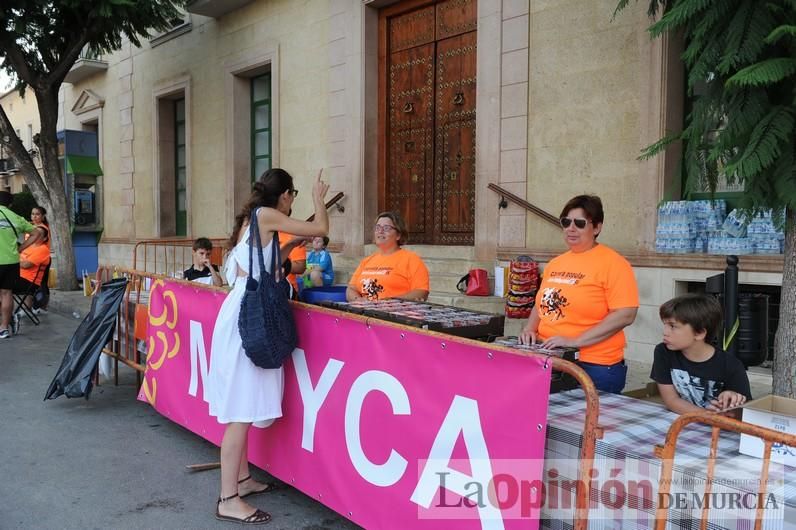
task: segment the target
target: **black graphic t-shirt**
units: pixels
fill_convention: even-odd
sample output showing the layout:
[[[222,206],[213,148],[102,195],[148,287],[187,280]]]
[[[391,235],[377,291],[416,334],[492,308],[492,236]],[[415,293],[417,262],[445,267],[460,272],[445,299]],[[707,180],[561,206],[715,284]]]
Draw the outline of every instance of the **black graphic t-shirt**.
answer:
[[[748,400],[752,399],[748,380],[744,366],[736,357],[717,348],[711,358],[702,362],[692,362],[681,351],[670,350],[662,343],[656,346],[654,353],[654,360],[650,376],[656,382],[660,384],[673,385],[681,398],[697,406],[704,408],[723,391],[730,390],[746,396]]]
[[[191,267],[183,272],[183,279],[190,281],[195,281],[212,286],[213,282],[212,274],[209,268],[205,266],[202,270],[198,270],[192,265]],[[213,269],[218,273],[218,268],[216,265],[212,265]]]

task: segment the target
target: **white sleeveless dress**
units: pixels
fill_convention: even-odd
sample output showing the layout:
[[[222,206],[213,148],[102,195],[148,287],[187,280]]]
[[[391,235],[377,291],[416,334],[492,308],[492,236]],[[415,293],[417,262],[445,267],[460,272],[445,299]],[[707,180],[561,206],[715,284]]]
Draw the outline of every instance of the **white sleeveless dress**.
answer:
[[[282,403],[284,384],[284,369],[263,369],[254,365],[243,349],[238,327],[238,319],[247,277],[238,277],[238,268],[250,274],[248,269],[249,231],[247,227],[240,241],[229,254],[226,264],[225,275],[227,282],[232,288],[222,305],[216,321],[212,338],[210,367],[206,389],[209,405],[209,413],[223,424],[232,422],[253,423],[255,427],[268,427],[277,418],[282,416]],[[266,268],[269,272],[272,246],[270,242],[263,246],[263,257]],[[253,257],[253,278],[259,278],[259,266],[256,253]]]

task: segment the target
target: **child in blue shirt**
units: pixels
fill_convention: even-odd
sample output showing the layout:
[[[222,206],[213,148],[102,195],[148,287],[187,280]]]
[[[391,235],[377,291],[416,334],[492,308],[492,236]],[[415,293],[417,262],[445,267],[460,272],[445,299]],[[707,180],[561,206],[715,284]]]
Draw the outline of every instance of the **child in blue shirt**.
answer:
[[[311,251],[307,253],[306,264],[306,270],[304,274],[304,286],[307,287],[332,285],[334,279],[334,275],[331,255],[326,249],[329,242],[329,237],[313,237],[311,244],[313,246]]]

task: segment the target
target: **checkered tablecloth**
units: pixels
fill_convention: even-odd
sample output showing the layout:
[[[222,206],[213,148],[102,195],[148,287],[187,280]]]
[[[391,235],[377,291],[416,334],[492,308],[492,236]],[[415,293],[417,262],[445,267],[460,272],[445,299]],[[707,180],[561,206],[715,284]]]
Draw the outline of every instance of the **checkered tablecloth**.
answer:
[[[599,424],[604,430],[604,437],[597,441],[594,464],[596,491],[592,492],[592,507],[589,514],[589,528],[597,529],[610,528],[653,528],[655,521],[661,463],[654,455],[654,446],[664,444],[666,433],[677,416],[658,404],[614,394],[600,394]],[[710,512],[708,528],[741,530],[754,528],[755,510],[737,505],[731,509],[733,497],[757,492],[762,460],[739,454],[739,434],[721,430],[712,490],[715,503]],[[549,483],[552,470],[560,489],[563,481],[577,478],[577,468],[585,416],[584,392],[577,390],[550,395],[545,456],[545,476]],[[694,493],[703,494],[705,487],[706,469],[711,437],[711,427],[693,423],[682,431],[678,440],[672,484],[672,494],[682,492],[687,505],[670,509],[668,529],[698,528],[702,509],[693,505]],[[769,490],[780,503],[778,511],[771,509],[763,525],[765,529],[796,529],[796,470],[772,463],[769,473]],[[601,502],[610,492],[610,478],[615,478],[625,485],[626,498],[622,509],[614,509]],[[562,529],[571,528],[572,518],[562,517],[562,511],[546,506],[542,513],[545,527]],[[635,484],[650,486],[652,490],[630,487]]]

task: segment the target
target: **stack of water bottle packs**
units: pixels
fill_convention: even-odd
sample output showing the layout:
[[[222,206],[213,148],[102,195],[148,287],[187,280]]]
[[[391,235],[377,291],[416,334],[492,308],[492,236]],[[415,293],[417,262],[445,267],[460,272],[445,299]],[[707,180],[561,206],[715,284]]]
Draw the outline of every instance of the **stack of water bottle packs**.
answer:
[[[762,212],[750,219],[738,210],[727,211],[726,200],[674,201],[665,202],[658,208],[658,224],[656,230],[656,251],[660,253],[702,253],[732,255],[755,254],[778,254],[782,252],[784,233],[774,226],[771,211]]]

